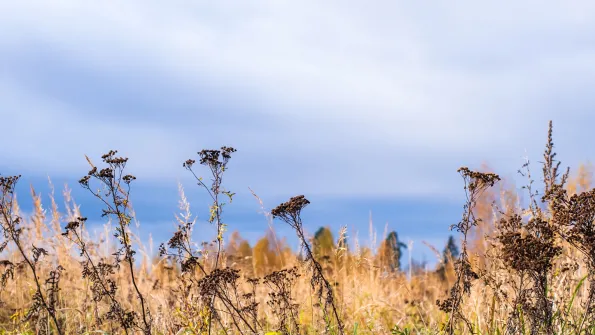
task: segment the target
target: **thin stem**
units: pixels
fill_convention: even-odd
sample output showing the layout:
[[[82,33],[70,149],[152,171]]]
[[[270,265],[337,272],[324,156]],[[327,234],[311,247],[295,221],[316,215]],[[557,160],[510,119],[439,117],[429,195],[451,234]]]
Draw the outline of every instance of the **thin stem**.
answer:
[[[2,190],[5,192],[2,196],[2,214],[7,227],[2,227],[4,231],[10,235],[10,237],[17,247],[21,255],[31,270],[35,284],[37,293],[44,309],[45,309],[52,319],[56,327],[57,334],[62,335],[62,331],[59,324],[54,310],[48,304],[44,296],[34,262],[31,261],[25,252],[20,242],[19,235],[15,228],[16,223],[12,214],[12,206],[13,200],[8,201],[8,205],[5,201],[5,197],[13,197],[12,191],[14,186],[13,184],[9,190]]]

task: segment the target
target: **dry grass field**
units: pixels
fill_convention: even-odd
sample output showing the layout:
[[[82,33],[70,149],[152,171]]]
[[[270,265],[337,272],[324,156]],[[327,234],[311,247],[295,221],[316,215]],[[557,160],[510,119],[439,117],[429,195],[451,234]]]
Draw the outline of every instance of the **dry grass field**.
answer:
[[[134,213],[128,197],[135,178],[126,172],[126,160],[113,151],[103,156],[101,162],[89,159],[90,171],[78,183],[94,195],[107,223],[102,234],[92,236],[86,226],[85,208],[80,208],[65,189],[66,204],[43,203],[33,188],[34,213],[26,216],[20,209],[14,191],[19,177],[1,176],[0,220],[2,235],[0,242],[0,334],[506,334],[593,334],[595,330],[595,197],[588,165],[568,171],[556,161],[550,125],[542,163],[525,165],[519,171],[526,182],[524,189],[504,182],[495,173],[459,169],[467,202],[461,204],[462,221],[453,223],[452,233],[460,243],[456,255],[442,251],[443,246],[432,246],[438,260],[436,269],[414,269],[411,279],[394,263],[396,251],[386,237],[379,237],[374,247],[345,243],[346,236],[352,233],[343,228],[332,242],[323,245],[305,231],[300,212],[308,210],[306,197],[296,196],[265,214],[272,223],[291,226],[304,248],[296,255],[272,229],[256,246],[251,246],[225,222],[225,206],[232,206],[233,193],[226,191],[222,178],[233,160],[234,149],[202,150],[195,160],[184,161],[184,167],[197,178],[197,183],[213,202],[193,205],[211,209],[210,222],[217,227],[217,236],[197,238],[192,232],[195,219],[180,187],[180,212],[177,231],[165,240],[143,242],[133,233]]]

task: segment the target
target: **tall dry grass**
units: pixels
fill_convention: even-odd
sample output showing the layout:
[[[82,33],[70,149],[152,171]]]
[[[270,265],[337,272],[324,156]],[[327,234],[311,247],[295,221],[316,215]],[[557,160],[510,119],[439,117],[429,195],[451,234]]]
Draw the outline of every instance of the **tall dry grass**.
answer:
[[[586,165],[569,175],[558,172],[550,133],[543,166],[544,186],[531,174],[530,165],[524,165],[525,187],[517,191],[510,181],[497,183],[491,174],[462,170],[468,195],[475,192],[464,207],[462,221],[454,226],[461,232],[462,253],[444,259],[439,246],[428,245],[436,254],[438,265],[435,270],[415,269],[410,279],[402,271],[387,271],[385,250],[377,252],[382,246],[370,220],[369,247],[359,242],[359,233],[341,229],[332,254],[316,258],[309,254],[291,252],[270,226],[268,252],[254,253],[257,248],[247,247],[238,234],[227,233],[223,209],[223,199],[234,195],[222,188],[223,176],[231,150],[210,151],[201,157],[203,165],[216,172],[213,185],[200,185],[212,196],[211,219],[218,232],[211,243],[198,243],[192,239],[195,220],[183,190],[180,186],[180,215],[174,217],[180,230],[162,248],[161,256],[151,253],[152,245],[143,244],[128,224],[135,216],[127,201],[120,203],[127,214],[108,215],[103,231],[92,235],[83,218],[84,212],[71,196],[68,187],[63,190],[64,205],[57,204],[52,190],[49,204],[42,203],[41,196],[32,188],[33,213],[23,214],[12,193],[5,191],[2,223],[3,236],[0,257],[0,334],[109,334],[132,333],[170,334],[262,334],[269,332],[296,334],[435,334],[439,333],[484,334],[593,334],[594,268],[590,226],[595,215],[595,205],[591,206],[591,167]],[[279,217],[295,228],[307,251],[312,245],[311,237],[304,232],[300,214],[307,204],[302,201],[298,211],[288,202],[272,211],[263,211],[270,222]],[[95,277],[89,274],[90,264],[106,264],[110,270]],[[111,192],[120,194],[122,185],[113,184]],[[354,235],[353,245],[346,246],[347,235]],[[133,267],[125,266],[126,256],[131,258]],[[113,235],[118,226],[122,229],[116,239]],[[19,231],[17,240],[9,233]],[[263,210],[263,202],[253,193]],[[108,291],[97,288],[104,283]],[[47,305],[39,304],[41,296]]]

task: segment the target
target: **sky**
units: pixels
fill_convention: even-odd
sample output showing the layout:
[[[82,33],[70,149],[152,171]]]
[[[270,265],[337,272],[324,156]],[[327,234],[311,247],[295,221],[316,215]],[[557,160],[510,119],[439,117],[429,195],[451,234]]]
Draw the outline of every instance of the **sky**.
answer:
[[[4,144],[0,146],[0,174],[23,174],[20,195],[26,200],[30,183],[47,196],[49,176],[56,185],[69,184],[85,215],[100,224],[99,205],[75,183],[88,169],[84,154],[96,161],[111,148],[130,158],[128,170],[138,178],[132,195],[143,235],[164,241],[173,229],[173,214],[177,212],[177,186],[182,183],[200,220],[208,218],[208,203],[181,163],[203,149],[231,146],[237,148],[224,183],[238,196],[226,213],[226,222],[253,242],[269,227],[248,187],[254,189],[269,210],[294,195],[304,194],[312,203],[305,213],[306,227],[311,233],[324,224],[336,231],[345,224],[349,235],[367,241],[370,211],[379,236],[387,226],[406,240],[414,240],[415,258],[434,257],[421,241],[433,242],[440,249],[450,233],[448,227],[460,219],[463,198],[462,181],[456,171],[461,165],[477,168],[485,163],[505,177],[514,178],[525,157],[538,163],[545,143],[548,120],[554,120],[555,144],[564,163],[573,166],[594,156],[589,137],[594,120],[595,43],[595,1],[435,1],[430,4],[410,1],[209,1],[176,1],[136,0],[101,2],[70,0],[38,1],[0,1],[0,117]],[[274,228],[292,242],[292,232],[277,221]]]

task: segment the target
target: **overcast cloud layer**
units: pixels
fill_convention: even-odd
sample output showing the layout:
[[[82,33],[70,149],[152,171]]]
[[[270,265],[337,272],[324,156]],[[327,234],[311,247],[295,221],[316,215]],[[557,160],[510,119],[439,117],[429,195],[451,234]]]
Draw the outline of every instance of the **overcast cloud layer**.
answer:
[[[126,1],[102,2],[18,0],[0,2],[0,111],[3,123],[3,138],[12,144],[0,146],[1,167],[36,174],[67,175],[85,170],[84,153],[94,157],[113,147],[131,158],[131,168],[139,177],[169,184],[184,175],[179,163],[202,148],[230,145],[239,148],[234,179],[274,194],[385,195],[405,194],[432,195],[448,193],[458,182],[455,169],[463,164],[478,165],[486,159],[496,168],[515,169],[526,151],[538,158],[550,117],[556,121],[559,149],[571,161],[585,160],[592,152],[590,143],[577,141],[580,134],[590,134],[593,121],[595,70],[595,1],[544,2],[540,1],[493,3],[464,1],[424,4],[407,1],[358,2],[354,1]]]

